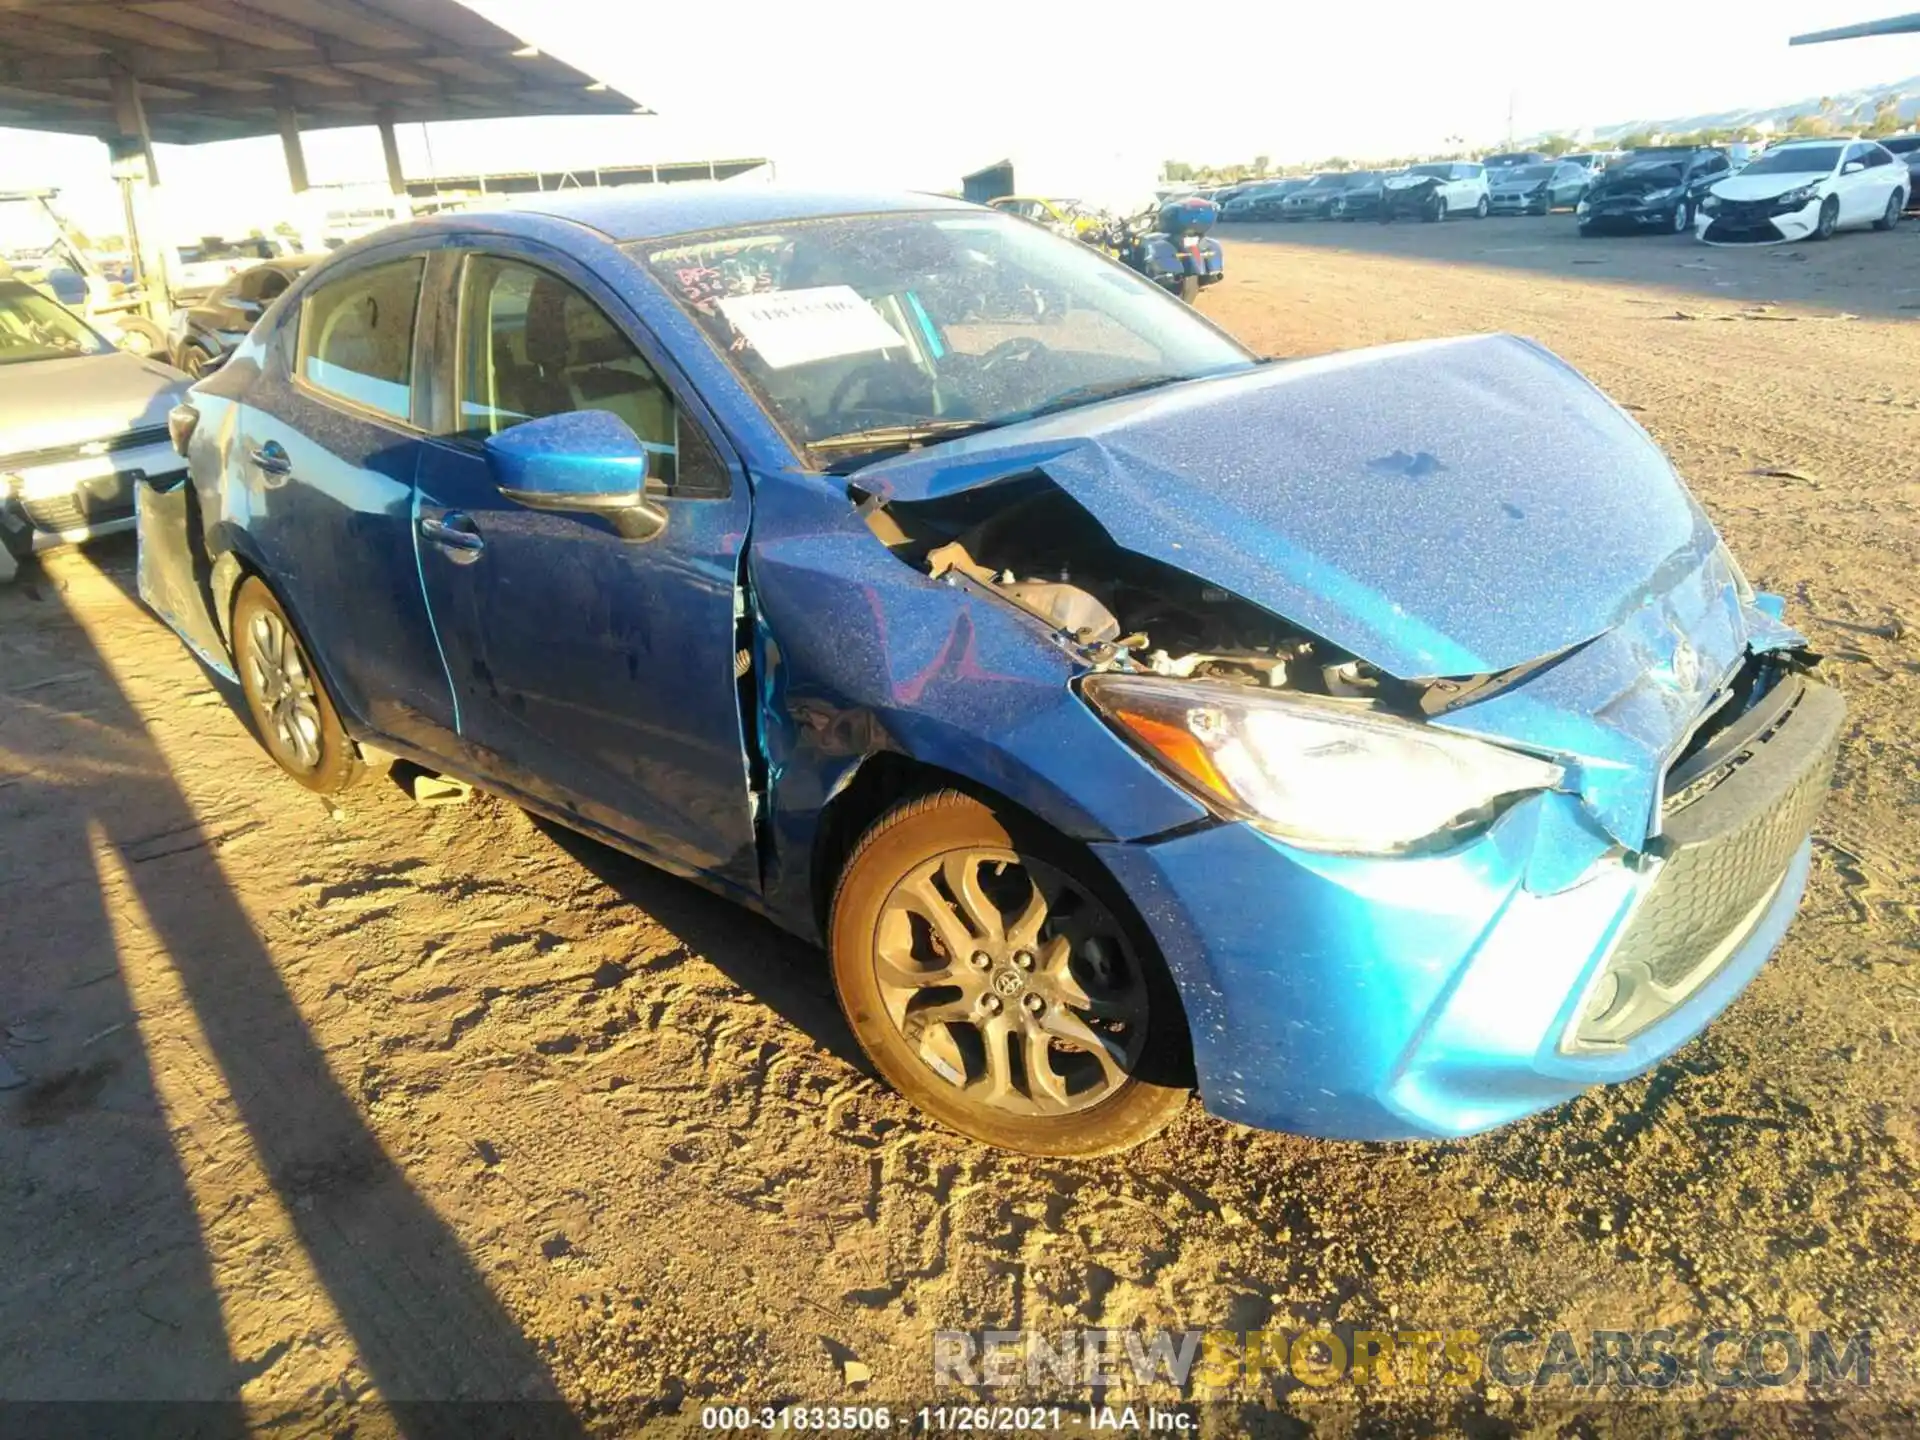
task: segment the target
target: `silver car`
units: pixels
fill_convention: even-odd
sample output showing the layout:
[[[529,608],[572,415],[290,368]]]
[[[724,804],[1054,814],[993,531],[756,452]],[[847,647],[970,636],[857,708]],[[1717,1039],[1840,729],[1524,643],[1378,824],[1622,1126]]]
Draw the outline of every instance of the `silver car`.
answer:
[[[166,415],[185,395],[188,377],[157,361],[120,352],[76,315],[22,281],[0,278],[0,580],[10,579],[20,559],[42,550],[132,528],[135,486],[144,478],[163,481],[184,473],[184,462],[170,444]]]

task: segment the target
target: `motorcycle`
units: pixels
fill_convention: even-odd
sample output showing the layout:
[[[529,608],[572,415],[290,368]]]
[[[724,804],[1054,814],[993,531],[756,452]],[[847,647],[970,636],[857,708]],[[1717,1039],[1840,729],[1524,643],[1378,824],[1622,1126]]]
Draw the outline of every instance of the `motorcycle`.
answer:
[[[1224,255],[1220,243],[1207,235],[1218,217],[1218,208],[1212,201],[1190,196],[1175,198],[1084,234],[1083,238],[1187,302],[1195,300],[1203,287],[1217,283],[1224,277]]]

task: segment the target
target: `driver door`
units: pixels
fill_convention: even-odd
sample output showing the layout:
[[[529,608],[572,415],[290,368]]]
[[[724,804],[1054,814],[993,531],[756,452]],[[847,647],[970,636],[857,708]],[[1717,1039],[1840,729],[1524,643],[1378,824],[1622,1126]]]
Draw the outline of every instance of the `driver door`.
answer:
[[[700,405],[667,383],[635,339],[639,325],[592,275],[562,256],[504,251],[448,257],[458,274],[458,326],[441,326],[453,353],[440,372],[452,389],[446,433],[426,443],[420,466],[416,535],[421,577],[455,692],[459,744],[473,770],[623,837],[675,870],[703,872],[757,891],[758,871],[736,657],[742,647],[738,579],[751,505]],[[653,456],[648,485],[668,515],[664,530],[647,540],[625,539],[603,515],[529,510],[502,496],[483,446],[487,438],[527,419],[584,409],[608,410],[626,422]]]

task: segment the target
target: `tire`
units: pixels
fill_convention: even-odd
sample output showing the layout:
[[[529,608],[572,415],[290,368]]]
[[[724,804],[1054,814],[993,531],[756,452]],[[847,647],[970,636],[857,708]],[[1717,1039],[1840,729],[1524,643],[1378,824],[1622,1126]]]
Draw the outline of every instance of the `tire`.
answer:
[[[1591,221],[1581,220],[1577,222],[1577,232],[1580,238],[1594,238],[1599,232],[1597,228]]]
[[[1423,209],[1422,219],[1430,223],[1441,223],[1447,218],[1448,208],[1445,197],[1436,193]]]
[[[167,348],[165,332],[153,322],[141,316],[127,315],[112,322],[122,338],[121,343],[116,347],[129,353],[142,356],[163,356]]]
[[[1108,876],[1082,851],[1033,823],[1003,816],[971,796],[945,789],[903,802],[871,825],[839,876],[828,929],[834,985],[850,1027],[883,1078],[931,1118],[985,1144],[1032,1155],[1088,1156],[1130,1149],[1165,1127],[1185,1105],[1191,1085],[1191,1050],[1180,998],[1150,938]]]
[[[298,783],[320,795],[343,791],[364,776],[359,750],[341,725],[336,708],[310,658],[308,649],[270,589],[256,576],[249,576],[238,589],[231,617],[235,667],[256,733],[270,757]]]
[[[1474,218],[1484,220],[1490,213],[1490,201],[1488,197],[1481,196],[1474,209]]]
[[[1837,227],[1839,206],[1837,197],[1828,196],[1823,202],[1815,228],[1810,238],[1823,241],[1831,238]]]
[[[1881,231],[1889,231],[1895,228],[1899,222],[1904,211],[1906,195],[1897,187],[1890,196],[1888,204],[1882,217],[1874,222],[1874,229]]]
[[[1191,304],[1198,298],[1201,288],[1201,282],[1198,276],[1188,272],[1181,275],[1178,290],[1178,295],[1181,300]]]
[[[1692,203],[1683,199],[1675,205],[1670,232],[1677,235],[1686,233],[1690,227],[1692,218]]]

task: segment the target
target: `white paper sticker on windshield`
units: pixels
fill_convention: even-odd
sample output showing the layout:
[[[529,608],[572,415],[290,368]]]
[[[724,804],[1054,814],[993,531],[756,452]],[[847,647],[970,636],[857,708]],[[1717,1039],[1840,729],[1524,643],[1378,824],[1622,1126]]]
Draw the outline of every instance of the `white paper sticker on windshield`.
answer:
[[[906,343],[898,332],[849,285],[835,285],[719,299],[718,306],[738,334],[751,344],[770,368],[783,369],[818,360],[876,351]]]

